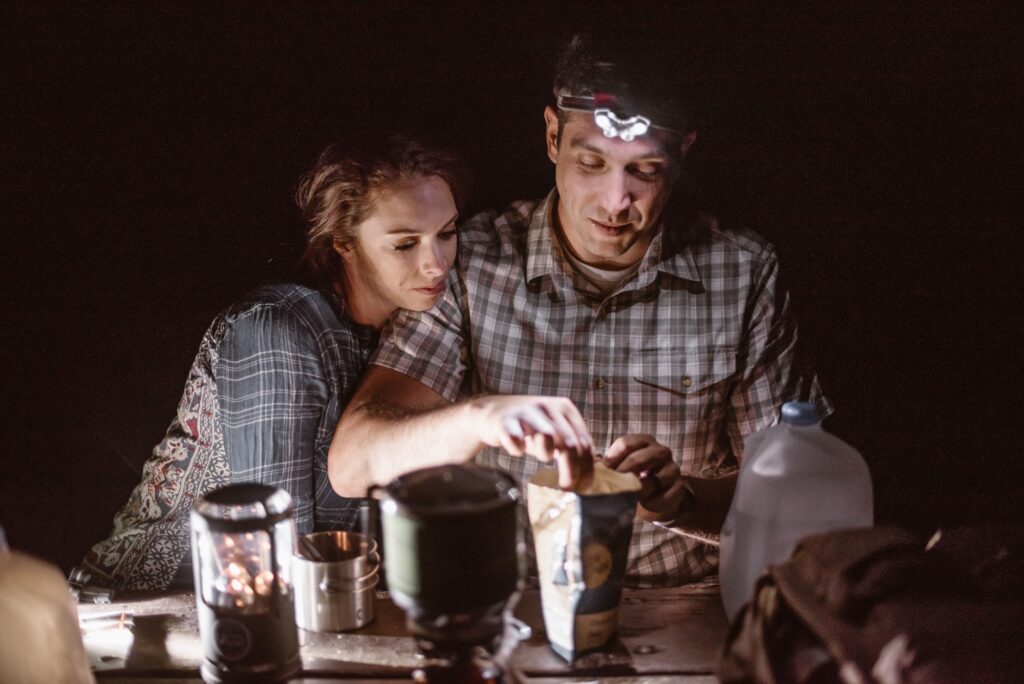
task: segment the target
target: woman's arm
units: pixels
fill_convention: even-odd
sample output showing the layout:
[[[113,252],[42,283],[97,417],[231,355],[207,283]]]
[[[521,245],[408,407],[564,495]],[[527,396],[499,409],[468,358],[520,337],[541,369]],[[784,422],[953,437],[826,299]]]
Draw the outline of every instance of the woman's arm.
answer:
[[[144,464],[140,481],[114,519],[114,527],[109,536],[92,547],[79,566],[71,571],[71,580],[82,585],[82,594],[115,590],[163,590],[174,584],[186,585],[191,582],[190,567],[189,513],[198,495],[231,482],[217,416],[217,387],[212,375],[211,360],[216,352],[220,322],[219,317],[205,334],[189,372],[177,412],[164,437]]]

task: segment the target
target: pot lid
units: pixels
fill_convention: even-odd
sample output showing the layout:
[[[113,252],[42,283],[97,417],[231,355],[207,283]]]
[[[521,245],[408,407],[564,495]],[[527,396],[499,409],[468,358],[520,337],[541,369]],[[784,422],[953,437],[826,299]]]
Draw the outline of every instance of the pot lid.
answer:
[[[389,497],[399,505],[418,515],[456,515],[478,513],[498,508],[518,501],[519,493],[511,477],[499,471],[470,464],[440,466],[414,471],[393,480],[385,489]]]

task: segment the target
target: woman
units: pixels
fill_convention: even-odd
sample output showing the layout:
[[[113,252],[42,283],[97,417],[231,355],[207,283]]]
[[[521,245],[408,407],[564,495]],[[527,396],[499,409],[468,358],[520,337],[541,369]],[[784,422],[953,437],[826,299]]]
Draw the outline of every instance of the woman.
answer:
[[[116,517],[112,535],[92,548],[70,579],[91,591],[159,589],[192,586],[189,511],[198,496],[233,482],[262,482],[283,488],[292,496],[298,532],[353,528],[358,520],[359,501],[338,497],[327,480],[326,459],[334,429],[377,342],[378,331],[397,307],[426,311],[440,298],[456,252],[455,170],[451,157],[404,139],[391,139],[380,153],[344,158],[329,148],[298,186],[297,201],[308,223],[306,262],[322,288],[314,289],[293,284],[262,287],[225,311],[209,326],[191,369],[175,420],[144,466],[142,479]]]

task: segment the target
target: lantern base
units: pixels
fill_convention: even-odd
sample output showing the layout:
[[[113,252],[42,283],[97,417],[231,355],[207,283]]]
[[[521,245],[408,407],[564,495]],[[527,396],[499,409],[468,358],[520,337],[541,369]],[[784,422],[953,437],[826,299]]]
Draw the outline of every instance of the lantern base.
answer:
[[[208,684],[233,684],[245,682],[268,684],[285,681],[301,673],[302,663],[301,658],[297,655],[285,663],[276,666],[268,670],[256,670],[234,666],[229,668],[205,659],[200,669],[201,679]]]
[[[302,663],[299,651],[298,632],[294,620],[294,608],[291,600],[278,595],[273,608],[262,613],[246,615],[214,610],[201,601],[197,607],[197,614],[204,651],[204,659],[201,669],[202,679],[209,684],[244,682],[277,682],[286,680],[300,672]]]

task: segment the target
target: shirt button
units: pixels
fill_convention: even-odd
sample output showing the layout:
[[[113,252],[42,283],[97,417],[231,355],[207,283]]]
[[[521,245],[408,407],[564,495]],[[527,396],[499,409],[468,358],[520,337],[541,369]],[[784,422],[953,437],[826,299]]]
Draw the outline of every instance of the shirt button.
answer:
[[[594,382],[594,387],[599,390],[603,389],[608,385],[605,379],[599,376]]]
[[[681,381],[682,387],[688,388],[692,386],[693,382],[692,378],[689,376],[684,376]]]

